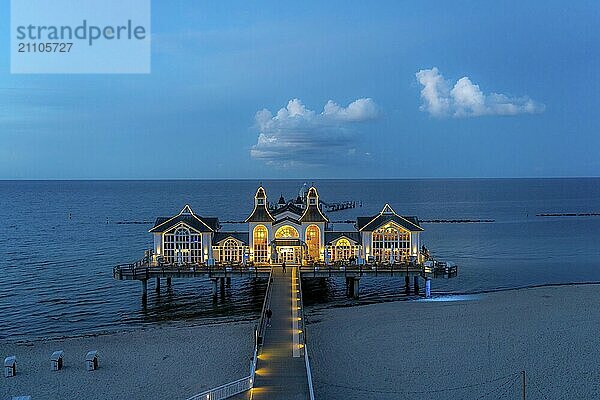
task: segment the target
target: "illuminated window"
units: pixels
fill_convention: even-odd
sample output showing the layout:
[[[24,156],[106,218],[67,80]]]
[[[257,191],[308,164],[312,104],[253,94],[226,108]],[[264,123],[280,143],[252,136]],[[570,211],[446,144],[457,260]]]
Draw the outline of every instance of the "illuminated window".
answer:
[[[315,225],[310,225],[306,230],[306,241],[308,249],[308,255],[310,260],[316,260],[320,259],[320,231],[319,227]]]
[[[238,242],[233,239],[227,239],[223,245],[220,250],[221,256],[220,258],[221,262],[241,262],[243,256],[242,251],[243,253],[243,247],[238,244]]]
[[[253,236],[254,256],[254,261],[260,263],[264,263],[268,262],[269,255],[268,254],[268,232],[265,226],[259,225],[254,228]]]
[[[373,255],[377,261],[386,262],[390,260],[391,254],[396,262],[404,261],[410,256],[410,233],[406,231],[397,229],[394,225],[389,225],[384,227],[380,228],[373,232],[372,236],[373,242]]]
[[[354,254],[352,247],[349,241],[345,238],[341,238],[335,243],[334,250],[334,260],[342,260],[346,261],[350,259]]]
[[[165,262],[170,263],[198,263],[202,262],[201,239],[201,235],[184,227],[179,227],[165,233],[163,238],[164,242],[164,254]]]
[[[279,239],[280,238],[299,238],[299,234],[297,230],[293,227],[288,225],[280,227],[275,234],[275,238]]]

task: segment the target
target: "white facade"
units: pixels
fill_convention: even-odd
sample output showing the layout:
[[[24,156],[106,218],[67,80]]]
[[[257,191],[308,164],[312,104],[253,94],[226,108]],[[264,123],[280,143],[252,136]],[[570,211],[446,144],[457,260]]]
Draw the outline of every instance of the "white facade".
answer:
[[[312,186],[304,199],[286,203],[281,199],[277,206],[269,206],[264,188],[260,187],[255,194],[253,211],[246,220],[248,232],[220,232],[217,218],[205,218],[195,215],[188,205],[176,216],[169,218],[158,218],[154,227],[150,230],[154,239],[154,258],[155,262],[187,264],[241,263],[270,264],[274,263],[305,264],[316,262],[363,262],[396,263],[420,260],[421,239],[420,235],[423,230],[415,217],[404,217],[397,214],[387,204],[377,216],[357,218],[356,231],[340,232],[328,231],[328,220],[319,206],[318,191]]]

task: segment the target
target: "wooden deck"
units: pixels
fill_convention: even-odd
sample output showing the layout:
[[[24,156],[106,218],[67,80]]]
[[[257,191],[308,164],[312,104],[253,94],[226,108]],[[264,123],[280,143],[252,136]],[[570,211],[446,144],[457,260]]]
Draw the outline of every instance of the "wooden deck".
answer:
[[[399,277],[410,276],[423,276],[421,277],[433,276],[433,271],[427,273],[421,265],[399,264],[390,265],[380,264],[374,264],[372,265],[360,265],[320,266],[301,266],[300,271],[303,278],[308,278],[313,277],[317,278],[332,277],[343,277],[358,278],[364,276],[395,276]]]
[[[119,265],[113,268],[113,278],[119,280],[147,280],[153,278],[190,278],[201,277],[211,279],[215,278],[244,277],[258,277],[265,278],[269,276],[271,269],[271,265],[250,266],[238,265],[222,265],[210,266],[193,264],[187,265],[156,265],[141,260],[135,263]],[[300,266],[299,270],[303,278],[346,277],[355,278],[373,276],[389,277],[420,276],[424,278],[434,278],[443,276],[452,277],[457,275],[457,268],[454,267],[445,272],[435,269],[428,268],[421,265],[404,263],[402,264],[377,264],[357,265],[353,264],[337,265],[326,265]],[[273,268],[281,268],[278,264]]]
[[[238,395],[237,399],[293,399],[303,400],[310,399],[310,394],[307,371],[305,363],[303,337],[300,331],[303,326],[302,322],[303,317],[298,292],[300,288],[297,282],[297,269],[289,266],[284,274],[281,267],[274,267],[272,276],[270,302],[269,306],[273,313],[271,326],[266,328],[262,342],[262,347],[258,360],[255,378],[254,387],[251,392]]]

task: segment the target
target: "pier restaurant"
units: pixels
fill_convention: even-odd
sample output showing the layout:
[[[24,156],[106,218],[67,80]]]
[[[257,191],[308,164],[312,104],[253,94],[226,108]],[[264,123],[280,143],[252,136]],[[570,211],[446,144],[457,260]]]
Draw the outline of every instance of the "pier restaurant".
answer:
[[[280,264],[284,262],[289,265],[312,265],[318,263],[329,264],[337,262],[363,264],[373,262],[388,264],[423,261],[420,252],[420,234],[423,230],[417,217],[399,215],[387,203],[377,215],[356,218],[353,229],[342,231],[330,229],[330,220],[324,213],[317,189],[313,185],[295,199],[287,202],[282,196],[275,205],[268,204],[266,190],[261,185],[256,192],[252,210],[244,222],[248,231],[222,231],[218,218],[199,216],[188,204],[177,214],[171,217],[159,217],[150,231],[154,237],[153,264],[189,264],[222,265],[232,264],[255,265]]]

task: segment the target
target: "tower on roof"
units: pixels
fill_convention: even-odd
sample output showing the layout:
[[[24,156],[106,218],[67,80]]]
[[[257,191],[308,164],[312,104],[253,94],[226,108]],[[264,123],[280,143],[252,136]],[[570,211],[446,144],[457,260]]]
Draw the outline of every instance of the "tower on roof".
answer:
[[[250,216],[246,220],[245,222],[270,222],[274,221],[274,219],[269,212],[267,208],[267,198],[265,189],[260,185],[254,197],[254,208]]]
[[[309,206],[318,205],[318,194],[317,189],[313,186],[311,186],[307,193],[306,198],[307,196],[307,202]]]
[[[308,190],[306,196],[306,207],[304,212],[300,219],[301,222],[328,222],[327,218],[322,212],[319,206],[319,197],[317,189],[312,185]]]

